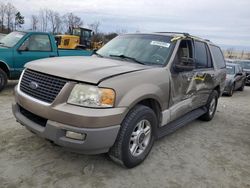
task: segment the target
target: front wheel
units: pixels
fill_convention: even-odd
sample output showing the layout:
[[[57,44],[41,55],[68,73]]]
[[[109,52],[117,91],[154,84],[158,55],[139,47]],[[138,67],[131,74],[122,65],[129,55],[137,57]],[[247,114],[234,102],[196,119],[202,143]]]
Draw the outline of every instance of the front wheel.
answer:
[[[8,78],[7,80],[7,75],[0,67],[0,91],[2,91],[5,87],[7,83]]]
[[[140,164],[147,156],[151,150],[155,139],[154,134],[155,128],[157,124],[157,119],[155,114],[152,109],[146,106],[142,105],[137,105],[130,111],[126,117],[123,122],[115,143],[110,150],[109,153],[110,158],[114,161],[128,168],[132,168]]]
[[[232,84],[228,93],[228,96],[233,96],[235,85],[236,84]]]
[[[212,120],[216,111],[217,107],[218,99],[218,93],[215,89],[211,94],[206,105],[207,111],[205,114],[200,117],[201,120],[208,121]]]

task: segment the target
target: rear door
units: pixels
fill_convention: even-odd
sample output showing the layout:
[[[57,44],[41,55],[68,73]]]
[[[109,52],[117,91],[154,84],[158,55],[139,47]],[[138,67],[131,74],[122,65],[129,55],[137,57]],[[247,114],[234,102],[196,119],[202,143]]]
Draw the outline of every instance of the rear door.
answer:
[[[236,65],[235,68],[235,89],[239,89],[242,85],[243,81],[243,73],[241,67],[238,65]]]
[[[50,39],[48,34],[30,34],[19,47],[14,52],[14,60],[15,66],[19,71],[23,70],[25,64],[30,61],[39,59],[43,58],[54,57],[52,56],[57,56],[57,52],[52,50],[52,47]]]
[[[194,77],[193,79],[196,86],[196,94],[195,99],[193,102],[192,110],[202,106],[206,104],[208,98],[211,92],[214,87],[215,83],[214,84],[215,75],[214,66],[213,68],[212,60],[208,45],[204,42],[196,40],[194,40],[195,61],[195,68],[194,73],[195,71]]]

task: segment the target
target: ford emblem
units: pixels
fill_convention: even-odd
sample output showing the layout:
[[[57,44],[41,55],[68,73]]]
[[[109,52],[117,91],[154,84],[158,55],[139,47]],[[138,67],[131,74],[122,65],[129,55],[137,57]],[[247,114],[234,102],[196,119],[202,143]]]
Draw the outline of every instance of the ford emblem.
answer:
[[[37,89],[39,87],[38,83],[37,83],[33,81],[31,81],[29,85],[30,88],[33,89]]]

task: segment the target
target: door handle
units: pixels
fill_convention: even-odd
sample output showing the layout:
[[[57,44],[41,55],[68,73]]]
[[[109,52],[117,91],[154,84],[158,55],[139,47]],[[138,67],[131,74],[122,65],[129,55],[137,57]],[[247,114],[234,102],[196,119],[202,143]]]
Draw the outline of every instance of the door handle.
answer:
[[[57,57],[54,55],[49,55],[49,57]]]

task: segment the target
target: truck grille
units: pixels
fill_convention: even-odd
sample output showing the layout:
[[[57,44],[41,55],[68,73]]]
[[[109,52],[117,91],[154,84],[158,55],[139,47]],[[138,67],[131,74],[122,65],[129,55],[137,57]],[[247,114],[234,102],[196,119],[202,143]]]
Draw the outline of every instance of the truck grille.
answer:
[[[20,84],[20,90],[28,95],[29,95],[35,98],[48,103],[52,103],[65,84],[66,84],[67,80],[53,76],[27,69],[24,73]]]

